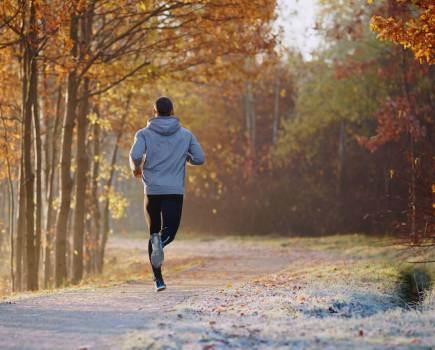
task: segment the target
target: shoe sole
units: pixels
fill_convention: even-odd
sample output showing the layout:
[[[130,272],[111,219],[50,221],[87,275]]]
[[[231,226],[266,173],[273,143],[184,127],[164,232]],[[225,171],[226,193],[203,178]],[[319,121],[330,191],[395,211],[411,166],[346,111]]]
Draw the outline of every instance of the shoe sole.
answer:
[[[160,292],[166,289],[166,286],[161,287],[157,288],[156,287],[156,292]]]
[[[151,261],[152,265],[156,268],[160,268],[162,266],[164,259],[164,253],[161,244],[158,242],[153,242],[156,240],[152,240],[152,246],[153,250],[151,254]]]

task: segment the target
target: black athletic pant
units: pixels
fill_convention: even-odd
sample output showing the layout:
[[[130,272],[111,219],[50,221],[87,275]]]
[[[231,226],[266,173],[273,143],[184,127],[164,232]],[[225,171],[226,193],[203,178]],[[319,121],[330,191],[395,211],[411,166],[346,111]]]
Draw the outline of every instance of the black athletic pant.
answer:
[[[183,195],[175,194],[170,194],[166,195],[145,195],[144,208],[145,216],[149,229],[149,234],[161,232],[163,247],[167,245],[174,240],[177,231],[181,220],[183,200]],[[161,269],[154,268],[151,263],[153,271],[155,277],[161,277]],[[149,239],[148,247],[149,257],[151,262],[152,245]]]

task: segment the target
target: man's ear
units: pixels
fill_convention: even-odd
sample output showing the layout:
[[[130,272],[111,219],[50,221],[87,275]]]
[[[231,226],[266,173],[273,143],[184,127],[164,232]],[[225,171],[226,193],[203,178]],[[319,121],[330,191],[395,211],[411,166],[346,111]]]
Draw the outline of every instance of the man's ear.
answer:
[[[174,110],[172,107],[170,114],[171,116],[174,115]]]
[[[153,107],[154,116],[158,116],[158,113],[155,104]]]

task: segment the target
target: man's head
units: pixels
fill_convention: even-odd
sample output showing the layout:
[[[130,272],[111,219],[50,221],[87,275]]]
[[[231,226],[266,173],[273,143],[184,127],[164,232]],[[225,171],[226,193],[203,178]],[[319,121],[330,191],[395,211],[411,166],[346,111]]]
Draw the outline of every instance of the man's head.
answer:
[[[154,107],[154,111],[156,115],[161,116],[169,116],[174,114],[172,101],[167,97],[163,96],[158,98],[155,102]]]

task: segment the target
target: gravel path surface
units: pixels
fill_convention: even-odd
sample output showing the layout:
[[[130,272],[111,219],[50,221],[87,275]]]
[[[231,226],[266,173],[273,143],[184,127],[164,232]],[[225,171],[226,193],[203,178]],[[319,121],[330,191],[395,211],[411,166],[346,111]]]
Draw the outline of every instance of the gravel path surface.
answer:
[[[269,245],[264,246],[261,242],[236,242],[223,240],[201,241],[181,240],[168,247],[166,254],[167,259],[191,259],[198,262],[193,264],[187,269],[167,274],[166,281],[169,289],[160,293],[154,293],[152,281],[137,281],[107,288],[69,290],[53,294],[10,299],[0,303],[0,349],[117,349],[128,346],[124,344],[126,335],[145,328],[161,328],[160,320],[165,315],[173,315],[175,323],[179,317],[177,313],[173,313],[180,305],[189,304],[191,300],[204,300],[214,294],[217,290],[230,284],[237,285],[256,277],[276,272],[288,266],[295,256],[289,255],[287,249]],[[144,242],[137,240],[115,240],[110,244],[126,248],[142,249],[145,257]]]
[[[42,296],[12,298],[0,304],[0,349],[69,349],[192,350],[339,349],[391,349],[428,350],[435,349],[435,297],[433,292],[418,310],[404,307],[393,290],[395,282],[392,263],[382,258],[389,248],[377,247],[362,242],[358,243],[350,237],[340,240],[268,240],[263,242],[258,239],[179,240],[166,249],[165,273],[168,290],[155,294],[151,280],[139,280],[112,287],[89,289],[73,289]],[[147,257],[143,241],[114,238],[111,242],[112,255],[119,250],[125,254],[135,254],[133,260]]]

